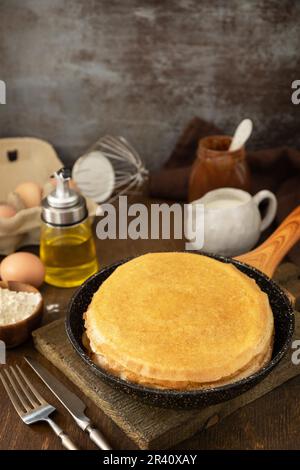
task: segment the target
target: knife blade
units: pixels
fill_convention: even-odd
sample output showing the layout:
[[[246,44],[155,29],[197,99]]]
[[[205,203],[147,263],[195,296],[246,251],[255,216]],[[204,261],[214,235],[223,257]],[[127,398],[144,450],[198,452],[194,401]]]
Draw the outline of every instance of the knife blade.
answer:
[[[28,357],[23,357],[29,365],[68,411],[81,429],[89,434],[90,439],[102,450],[111,450],[112,448],[103,435],[92,423],[85,413],[86,405],[78,396],[69,390],[55,377],[36,360]]]

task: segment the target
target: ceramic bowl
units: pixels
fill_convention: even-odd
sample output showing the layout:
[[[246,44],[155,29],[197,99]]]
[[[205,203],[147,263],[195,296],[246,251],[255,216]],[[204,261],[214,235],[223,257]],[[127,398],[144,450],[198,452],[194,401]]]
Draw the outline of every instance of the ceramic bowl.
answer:
[[[32,331],[37,328],[42,318],[43,312],[43,302],[42,297],[39,303],[32,314],[24,319],[15,323],[8,324],[4,325],[0,325],[0,338],[5,344],[7,348],[12,348],[17,346],[26,341],[29,337]],[[37,289],[31,285],[15,281],[0,281],[0,287],[5,288],[17,292],[23,292],[40,293]]]

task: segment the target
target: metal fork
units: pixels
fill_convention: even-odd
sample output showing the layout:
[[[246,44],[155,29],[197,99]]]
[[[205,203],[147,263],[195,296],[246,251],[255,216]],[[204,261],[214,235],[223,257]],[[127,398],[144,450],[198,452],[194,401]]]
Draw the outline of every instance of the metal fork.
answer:
[[[15,409],[25,424],[29,425],[41,421],[46,421],[50,426],[54,432],[61,440],[63,446],[69,450],[78,450],[67,434],[48,416],[56,410],[53,406],[47,403],[28,379],[17,364],[16,368],[10,366],[10,370],[4,369],[7,379],[0,373],[0,378],[7,393]]]

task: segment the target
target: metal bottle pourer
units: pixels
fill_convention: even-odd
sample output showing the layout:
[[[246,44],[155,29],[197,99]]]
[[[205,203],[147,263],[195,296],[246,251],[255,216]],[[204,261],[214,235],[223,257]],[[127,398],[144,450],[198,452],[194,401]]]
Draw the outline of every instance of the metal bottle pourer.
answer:
[[[42,212],[41,216],[43,221],[49,225],[58,226],[71,226],[80,223],[88,217],[88,213],[85,198],[69,187],[69,182],[71,178],[71,172],[67,169],[63,168],[53,174],[56,180],[56,188],[46,197],[42,201]]]

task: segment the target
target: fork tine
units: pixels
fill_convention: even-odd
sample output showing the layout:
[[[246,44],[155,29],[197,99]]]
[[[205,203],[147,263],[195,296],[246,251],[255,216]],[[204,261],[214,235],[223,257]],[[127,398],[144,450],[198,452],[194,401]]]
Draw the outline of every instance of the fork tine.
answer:
[[[31,407],[30,403],[27,399],[26,401],[26,394],[24,394],[22,388],[18,387],[14,378],[9,370],[5,369],[5,372],[10,383],[17,397],[26,411],[30,411]],[[13,370],[11,366],[10,368],[12,370]]]
[[[36,389],[23,372],[17,364],[16,366],[20,374],[27,385],[32,394],[40,403],[41,404],[47,404],[46,402]]]
[[[10,388],[6,380],[2,374],[0,372],[0,378],[5,389],[16,411],[19,415],[21,418],[27,408],[24,406],[23,410],[20,404],[24,405],[23,404],[22,401],[17,399],[18,398],[19,398],[16,392],[14,393]],[[9,381],[12,387],[13,388],[14,388],[11,382],[12,381]]]
[[[30,403],[31,407],[35,407],[36,405],[40,405],[39,401],[31,397],[29,393],[26,389],[26,383],[24,386],[24,381],[23,383],[20,377],[20,374],[17,373],[15,369],[11,366],[10,369],[14,376],[19,386],[19,387],[25,396],[28,402]]]

